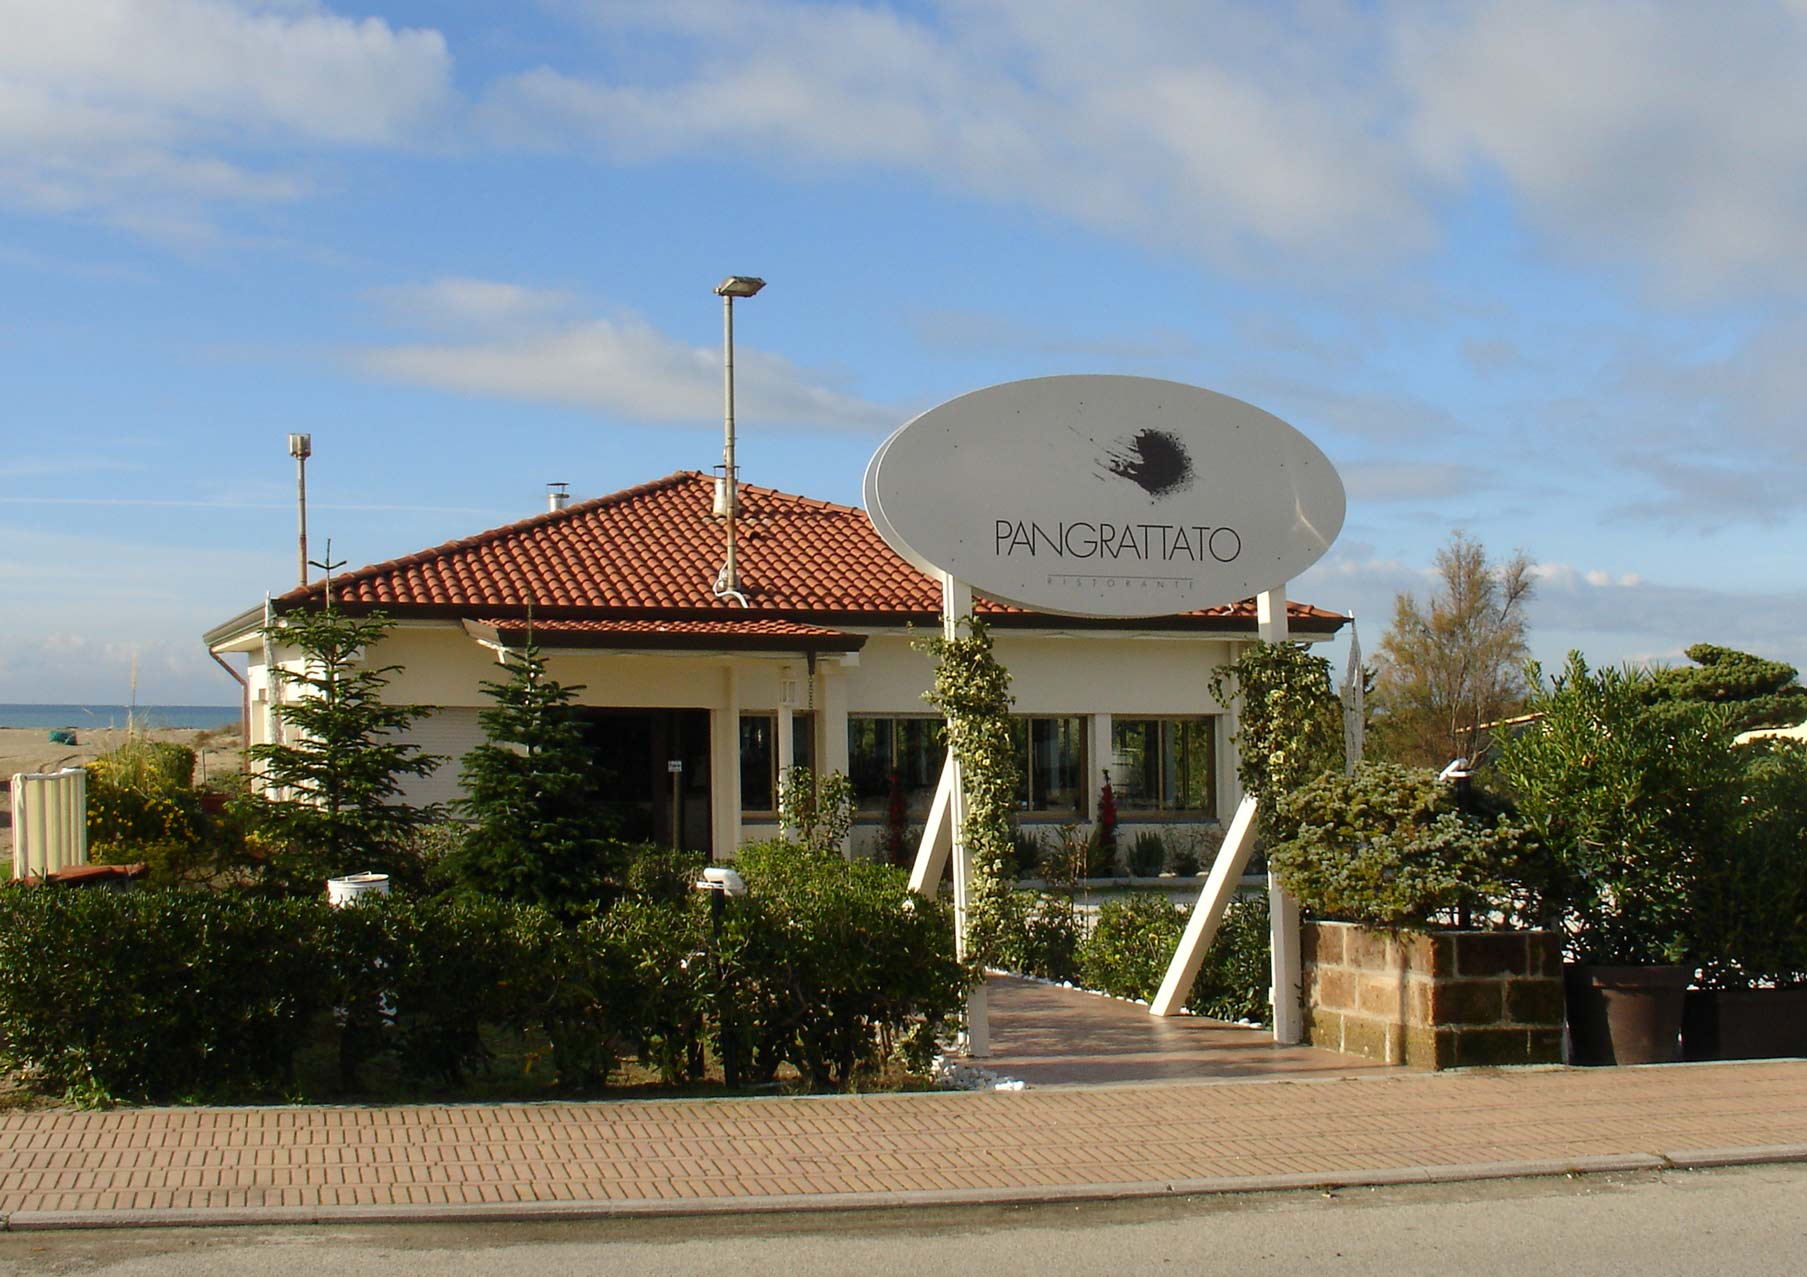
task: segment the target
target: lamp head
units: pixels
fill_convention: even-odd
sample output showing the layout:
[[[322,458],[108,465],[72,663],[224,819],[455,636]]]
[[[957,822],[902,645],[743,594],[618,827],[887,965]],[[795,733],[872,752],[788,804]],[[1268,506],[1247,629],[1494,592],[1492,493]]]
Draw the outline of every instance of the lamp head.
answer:
[[[717,295],[734,298],[749,298],[757,294],[765,285],[765,280],[755,277],[735,275],[729,277],[713,289]]]

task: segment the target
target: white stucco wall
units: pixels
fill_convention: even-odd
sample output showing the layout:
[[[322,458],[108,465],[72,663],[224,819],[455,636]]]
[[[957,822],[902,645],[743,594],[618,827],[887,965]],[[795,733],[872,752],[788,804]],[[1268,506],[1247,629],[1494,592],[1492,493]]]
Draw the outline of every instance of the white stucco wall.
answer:
[[[715,715],[717,847],[775,833],[775,826],[738,823],[738,769],[730,766],[738,714],[777,710],[782,678],[795,680],[797,710],[815,708],[817,763],[826,770],[846,770],[847,715],[930,713],[922,697],[932,678],[931,662],[898,632],[866,631],[868,642],[856,658],[819,657],[813,690],[806,676],[806,657],[797,654],[655,653],[555,650],[548,657],[551,676],[568,685],[582,685],[578,703],[594,707],[704,709]],[[1111,716],[1222,715],[1207,686],[1214,670],[1232,657],[1240,640],[1124,631],[1033,633],[993,630],[998,658],[1011,673],[1016,714],[1090,717],[1092,788],[1107,763]],[[490,704],[480,684],[506,678],[493,650],[476,642],[455,622],[398,625],[368,656],[371,663],[398,666],[387,693],[392,700],[436,707],[437,712],[416,727],[413,739],[430,752],[450,756],[436,775],[408,786],[410,800],[446,802],[458,796],[456,779],[463,753],[482,739],[476,712]],[[1219,723],[1217,788],[1220,814],[1233,808],[1236,790],[1227,716]],[[261,652],[252,652],[250,673],[256,737],[262,739],[268,689]],[[1127,848],[1140,821],[1124,812],[1124,844]]]

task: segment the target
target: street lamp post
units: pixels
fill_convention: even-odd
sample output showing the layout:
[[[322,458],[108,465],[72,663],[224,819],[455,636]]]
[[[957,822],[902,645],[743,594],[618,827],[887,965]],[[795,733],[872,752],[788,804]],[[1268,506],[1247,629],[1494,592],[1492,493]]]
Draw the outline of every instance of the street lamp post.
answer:
[[[729,1090],[739,1088],[738,1049],[734,1026],[732,997],[728,984],[726,966],[722,956],[722,928],[726,897],[747,895],[747,885],[736,870],[718,866],[705,867],[703,879],[695,883],[696,889],[709,892],[715,972],[717,983],[718,1026],[722,1046],[721,1055],[724,1083]]]
[[[747,601],[740,591],[737,571],[735,522],[738,508],[738,500],[734,406],[733,331],[733,303],[736,298],[751,298],[766,285],[762,278],[731,275],[713,290],[724,302],[724,438],[723,485],[716,511],[724,520],[725,536],[725,561],[715,587],[716,597],[733,599],[744,607]]]

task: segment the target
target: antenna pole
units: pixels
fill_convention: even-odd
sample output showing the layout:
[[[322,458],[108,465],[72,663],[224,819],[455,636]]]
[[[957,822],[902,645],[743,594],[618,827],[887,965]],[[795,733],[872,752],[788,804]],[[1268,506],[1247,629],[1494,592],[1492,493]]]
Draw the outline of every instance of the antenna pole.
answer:
[[[304,588],[307,583],[307,571],[309,566],[306,503],[306,462],[311,453],[311,434],[289,434],[289,453],[297,461],[298,559],[298,584]]]

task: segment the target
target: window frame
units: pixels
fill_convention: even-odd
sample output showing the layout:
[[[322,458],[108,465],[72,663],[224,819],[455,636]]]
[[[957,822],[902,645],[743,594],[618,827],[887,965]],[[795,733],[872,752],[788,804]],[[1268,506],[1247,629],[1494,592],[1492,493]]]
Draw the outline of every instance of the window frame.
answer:
[[[739,805],[742,818],[755,817],[777,819],[780,814],[778,799],[780,785],[779,766],[779,752],[777,748],[778,711],[742,710],[738,717],[736,745],[743,777]],[[767,720],[770,725],[772,747],[769,762],[771,807],[748,806],[744,781],[745,751],[743,732],[747,720]],[[814,737],[813,712],[808,710],[792,710],[793,752],[795,758],[795,734],[801,730],[803,724],[809,724],[808,732],[803,738],[810,743],[810,760],[796,757],[797,765],[812,766],[815,744]]]
[[[1023,724],[1023,750],[1016,755],[1029,795],[1027,804],[1018,803],[1018,818],[1034,822],[1087,821],[1095,803],[1088,784],[1092,771],[1090,759],[1092,719],[1090,715],[1065,713],[1010,714],[1013,738],[1017,724]],[[1079,758],[1078,763],[1078,803],[1075,807],[1037,805],[1034,760],[1034,725],[1038,723],[1072,722],[1078,725]]]
[[[1173,807],[1171,796],[1163,792],[1157,795],[1155,806],[1127,806],[1121,793],[1121,776],[1114,779],[1112,785],[1120,822],[1206,823],[1220,820],[1221,803],[1218,770],[1222,758],[1221,732],[1222,714],[1123,714],[1112,716],[1110,746],[1112,771],[1118,772],[1117,732],[1120,726],[1141,723],[1160,725],[1170,723],[1192,723],[1204,725],[1207,731],[1208,766],[1205,770],[1206,807]],[[1155,771],[1164,792],[1168,773],[1165,756],[1167,748],[1166,732],[1158,730],[1153,733],[1158,751]]]

